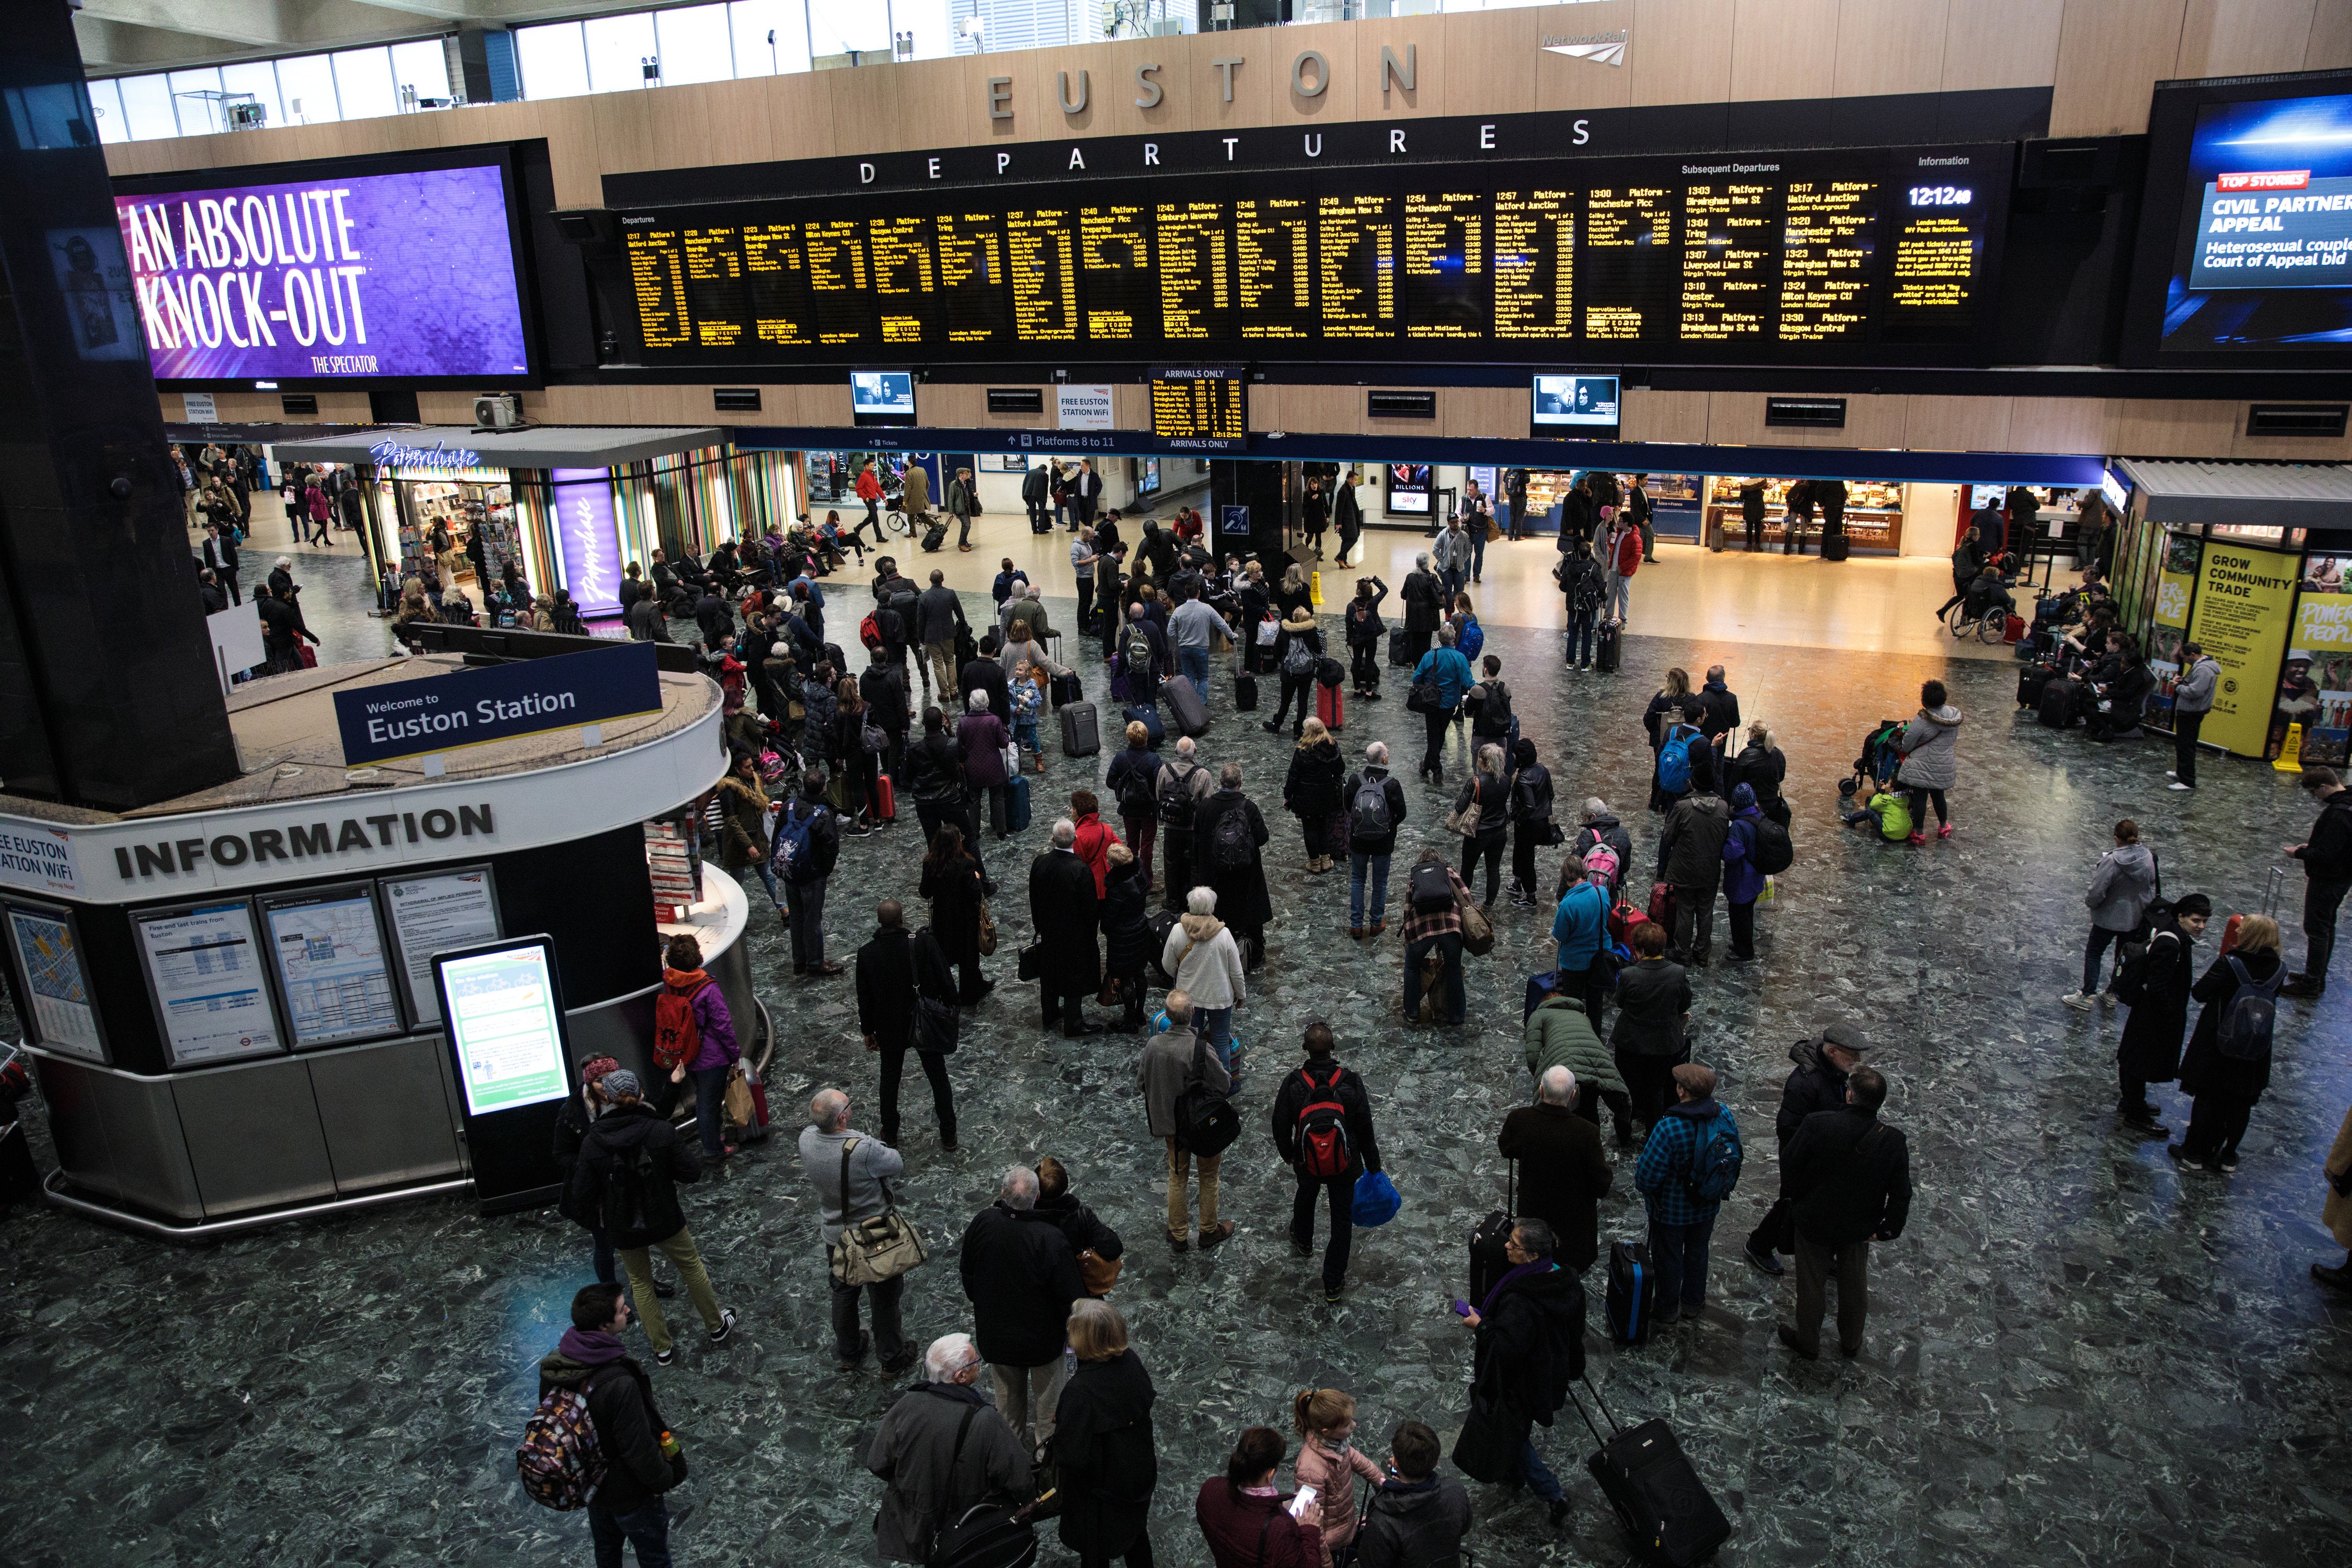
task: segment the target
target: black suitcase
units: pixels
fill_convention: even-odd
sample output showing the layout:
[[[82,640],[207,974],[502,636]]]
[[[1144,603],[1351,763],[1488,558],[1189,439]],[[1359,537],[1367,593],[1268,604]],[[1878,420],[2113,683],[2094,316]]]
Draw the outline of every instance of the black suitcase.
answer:
[[[1083,701],[1083,686],[1077,675],[1074,672],[1051,677],[1051,698],[1056,708]]]
[[[2016,700],[2018,707],[2038,707],[2042,694],[2050,682],[2058,678],[2060,672],[2055,667],[2045,663],[2034,663],[2027,666],[2020,671]]]
[[[1833,534],[1825,533],[1822,541],[1822,559],[1831,562],[1843,562],[1848,559],[1850,544],[1849,537],[1841,531]]]
[[[925,533],[919,547],[927,552],[936,552],[942,549],[947,532],[946,524],[934,521]]]
[[[2053,679],[2044,685],[2037,699],[2038,722],[2044,727],[2063,729],[2071,726],[2075,717],[2075,688],[2074,682]]]
[[[1475,1310],[1483,1310],[1484,1303],[1504,1274],[1511,1268],[1504,1251],[1515,1224],[1515,1186],[1516,1161],[1507,1165],[1506,1205],[1501,1210],[1492,1211],[1474,1226],[1469,1237],[1468,1290],[1465,1299]]]
[[[1163,909],[1152,914],[1147,922],[1150,942],[1149,963],[1155,983],[1164,988],[1173,988],[1175,979],[1161,966],[1170,933],[1175,929],[1180,918],[1176,912]]]
[[[1419,662],[1413,649],[1410,634],[1399,628],[1390,634],[1387,658],[1389,665],[1402,668],[1412,668]]]
[[[1651,1337],[1654,1317],[1657,1308],[1657,1277],[1643,1244],[1612,1241],[1608,1254],[1605,1300],[1605,1313],[1612,1339],[1622,1344],[1641,1344]]]
[[[1089,702],[1075,701],[1059,708],[1062,754],[1068,759],[1096,755],[1101,749],[1096,707]]]
[[[1207,711],[1202,695],[1195,689],[1188,678],[1180,675],[1169,678],[1162,685],[1161,690],[1175,718],[1178,731],[1183,736],[1197,737],[1204,733],[1208,726]]]
[[[1234,678],[1234,707],[1236,711],[1255,711],[1259,704],[1256,675],[1244,669],[1237,669]]]
[[[1594,661],[1596,671],[1613,674],[1619,670],[1621,659],[1621,630],[1616,623],[1605,623],[1596,631]]]
[[[1630,1429],[1620,1428],[1587,1377],[1584,1384],[1611,1425],[1612,1435],[1603,1437],[1570,1388],[1580,1414],[1601,1447],[1588,1459],[1588,1468],[1627,1531],[1637,1561],[1664,1568],[1684,1568],[1708,1561],[1729,1537],[1732,1527],[1664,1420],[1653,1419]]]

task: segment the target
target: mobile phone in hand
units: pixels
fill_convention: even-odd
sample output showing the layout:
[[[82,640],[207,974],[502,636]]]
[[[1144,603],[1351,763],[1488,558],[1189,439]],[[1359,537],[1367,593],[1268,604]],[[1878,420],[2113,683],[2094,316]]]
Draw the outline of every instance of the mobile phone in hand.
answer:
[[[1459,1299],[1455,1299],[1451,1304],[1452,1310],[1458,1316],[1466,1318],[1472,1314],[1473,1309],[1468,1303]]]
[[[1315,1507],[1318,1492],[1313,1486],[1302,1486],[1286,1507],[1293,1519],[1304,1521]]]

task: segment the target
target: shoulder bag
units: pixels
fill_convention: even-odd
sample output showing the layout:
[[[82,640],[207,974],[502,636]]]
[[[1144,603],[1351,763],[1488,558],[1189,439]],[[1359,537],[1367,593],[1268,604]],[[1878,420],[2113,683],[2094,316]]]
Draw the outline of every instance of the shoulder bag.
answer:
[[[1209,1089],[1202,1075],[1207,1043],[1205,1035],[1196,1034],[1192,1069],[1193,1082],[1176,1100],[1174,1110],[1176,1127],[1175,1139],[1179,1148],[1204,1159],[1217,1157],[1239,1137],[1240,1122],[1228,1097]]]
[[[1490,920],[1466,889],[1456,889],[1454,896],[1461,921],[1463,951],[1473,956],[1483,956],[1493,951],[1495,932]]]
[[[996,950],[998,940],[997,927],[987,900],[983,898],[978,905],[978,925],[977,950],[982,957],[992,956]]]
[[[1442,687],[1434,680],[1424,679],[1414,680],[1409,689],[1406,706],[1408,711],[1423,714],[1444,712]]]
[[[919,1051],[941,1055],[953,1054],[959,1043],[961,1011],[959,1005],[918,993],[914,1023],[914,1047]]]
[[[837,1241],[827,1245],[828,1265],[833,1278],[848,1287],[880,1283],[909,1272],[928,1261],[928,1254],[910,1221],[898,1209],[886,1181],[879,1180],[887,1207],[881,1215],[843,1226]],[[840,1172],[842,1205],[847,1210],[850,1154],[860,1140],[852,1138],[843,1144]]]

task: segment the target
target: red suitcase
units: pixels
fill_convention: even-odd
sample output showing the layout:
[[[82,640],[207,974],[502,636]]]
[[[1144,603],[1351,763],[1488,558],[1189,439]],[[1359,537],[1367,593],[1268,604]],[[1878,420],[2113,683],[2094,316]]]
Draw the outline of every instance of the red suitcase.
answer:
[[[897,818],[894,783],[887,773],[879,773],[877,778],[876,821],[894,823]]]
[[[1337,731],[1344,726],[1344,695],[1342,688],[1317,683],[1316,715],[1329,731]]]

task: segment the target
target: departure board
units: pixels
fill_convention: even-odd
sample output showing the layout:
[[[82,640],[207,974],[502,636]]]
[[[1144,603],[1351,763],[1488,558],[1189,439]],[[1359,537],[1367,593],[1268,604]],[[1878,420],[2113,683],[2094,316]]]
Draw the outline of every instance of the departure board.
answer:
[[[1244,367],[1233,365],[1156,365],[1151,368],[1150,384],[1153,434],[1179,448],[1199,450],[1240,450],[1247,445],[1246,384]]]
[[[622,213],[619,251],[596,256],[604,300],[630,302],[620,362],[674,366],[1012,360],[1078,347],[1143,362],[1191,353],[1265,361],[1392,361],[1409,357],[1502,363],[1964,363],[1980,362],[2008,198],[2010,149],[1984,146],[1503,162],[1101,180],[868,198],[850,213],[837,198],[784,198]]]

